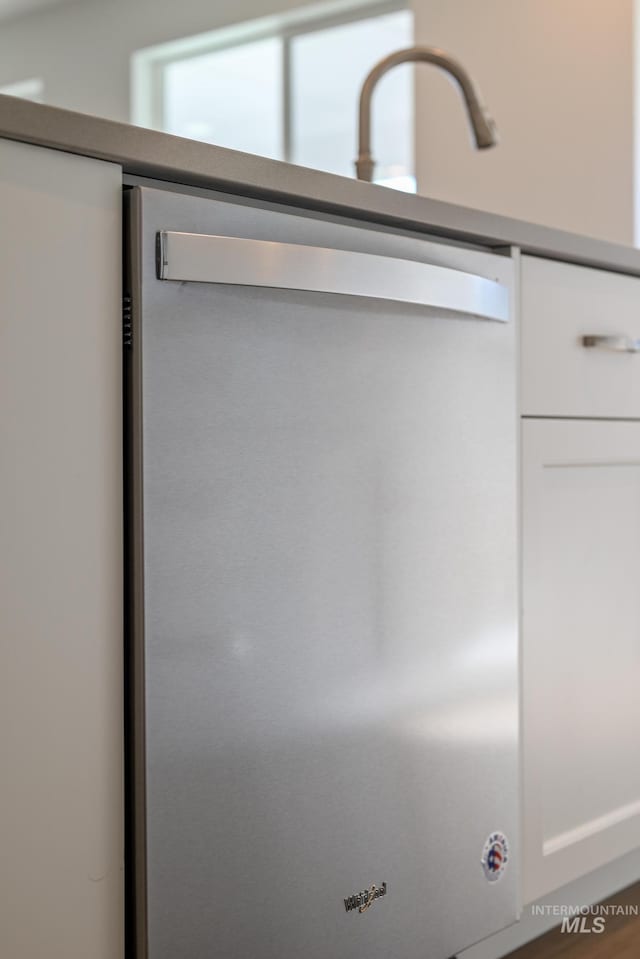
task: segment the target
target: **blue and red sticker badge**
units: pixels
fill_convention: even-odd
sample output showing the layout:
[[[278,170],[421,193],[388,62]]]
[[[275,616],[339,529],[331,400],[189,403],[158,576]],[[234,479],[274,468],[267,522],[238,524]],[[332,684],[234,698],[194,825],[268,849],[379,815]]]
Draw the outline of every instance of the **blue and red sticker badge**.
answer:
[[[481,862],[486,879],[490,882],[494,882],[498,880],[505,871],[509,856],[509,846],[506,836],[502,833],[496,831],[489,836],[484,846],[482,858]]]

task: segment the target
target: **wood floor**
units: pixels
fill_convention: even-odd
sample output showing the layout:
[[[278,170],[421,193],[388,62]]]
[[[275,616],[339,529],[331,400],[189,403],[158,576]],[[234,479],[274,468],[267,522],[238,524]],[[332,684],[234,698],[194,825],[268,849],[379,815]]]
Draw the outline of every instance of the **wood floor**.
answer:
[[[640,915],[638,916],[607,916],[604,932],[597,934],[563,933],[557,928],[511,953],[504,959],[640,959]],[[636,883],[603,902],[608,905],[640,907],[640,883]]]

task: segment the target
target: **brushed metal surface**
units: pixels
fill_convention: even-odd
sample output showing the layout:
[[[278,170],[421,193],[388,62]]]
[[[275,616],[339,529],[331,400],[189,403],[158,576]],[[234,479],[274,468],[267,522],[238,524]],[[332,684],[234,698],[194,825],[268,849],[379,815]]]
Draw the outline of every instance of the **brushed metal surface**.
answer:
[[[581,339],[582,345],[587,348],[592,348],[603,349],[608,351],[628,353],[640,353],[640,339],[622,335],[617,336],[605,335],[592,334],[588,335],[583,335]]]
[[[158,253],[157,276],[164,280],[207,282],[364,297],[426,306],[504,322],[509,318],[509,292],[506,286],[490,279],[456,269],[388,256],[315,246],[243,238],[168,231],[158,233]]]
[[[134,289],[134,351],[138,351],[141,493],[142,559],[136,575],[141,627],[135,640],[144,648],[145,731],[146,833],[146,940],[149,959],[301,959],[442,959],[516,919],[518,858],[515,325],[486,323],[422,308],[317,294],[156,280],[155,243],[157,231],[213,232],[340,247],[441,263],[511,283],[510,260],[295,216],[141,189],[134,199],[139,282]],[[487,883],[480,861],[485,840],[496,828],[509,836],[512,860],[499,882]],[[345,911],[344,898],[384,882],[388,891],[363,914]]]

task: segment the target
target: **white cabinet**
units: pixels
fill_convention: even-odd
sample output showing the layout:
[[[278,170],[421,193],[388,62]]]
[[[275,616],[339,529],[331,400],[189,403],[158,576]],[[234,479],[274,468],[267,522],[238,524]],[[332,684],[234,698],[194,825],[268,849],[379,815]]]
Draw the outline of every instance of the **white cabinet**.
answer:
[[[598,417],[627,418],[640,417],[640,353],[625,352],[623,347],[634,341],[640,342],[640,278],[528,256],[522,256],[522,413],[529,416]],[[609,338],[598,347],[584,347],[582,337],[595,335]]]
[[[0,659],[0,758],[2,773],[0,883],[0,955],[6,959],[119,959],[123,955],[122,448],[121,323],[121,171],[119,166],[0,139]]]
[[[640,537],[640,422],[579,419],[523,419],[522,441],[523,575],[524,902],[529,902],[640,845]],[[578,409],[592,410],[568,394],[568,403],[556,409],[561,417],[574,401]],[[595,402],[607,403],[605,376]],[[576,268],[566,268],[567,299]],[[545,371],[539,369],[541,389]],[[525,351],[523,364],[532,363]],[[640,318],[640,290],[636,310]]]

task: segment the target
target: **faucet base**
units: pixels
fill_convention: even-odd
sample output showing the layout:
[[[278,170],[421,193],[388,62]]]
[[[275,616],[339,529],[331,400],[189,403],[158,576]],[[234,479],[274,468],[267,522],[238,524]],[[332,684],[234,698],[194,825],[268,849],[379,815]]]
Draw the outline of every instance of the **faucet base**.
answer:
[[[373,179],[374,163],[370,154],[369,156],[361,156],[355,161],[356,175],[359,180],[368,182],[372,182]]]

